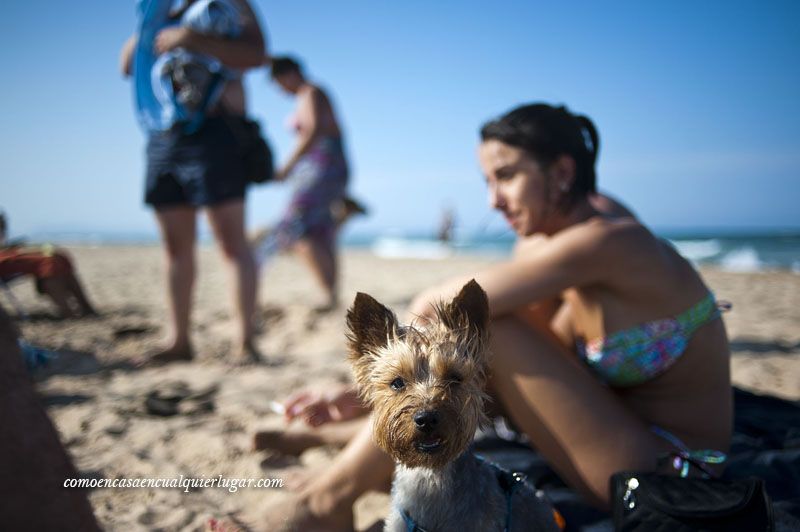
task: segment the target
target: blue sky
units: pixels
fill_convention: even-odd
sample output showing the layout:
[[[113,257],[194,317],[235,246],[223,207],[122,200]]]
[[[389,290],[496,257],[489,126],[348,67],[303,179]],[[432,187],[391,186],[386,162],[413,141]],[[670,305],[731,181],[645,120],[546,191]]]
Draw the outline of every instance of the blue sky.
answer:
[[[599,186],[629,203],[647,223],[657,227],[800,227],[800,2],[783,2],[520,2],[414,1],[397,2],[254,2],[266,29],[271,51],[294,53],[304,59],[310,76],[330,89],[344,125],[353,168],[352,193],[370,205],[373,215],[350,226],[352,232],[433,231],[444,206],[454,207],[464,233],[485,225],[500,230],[503,222],[487,211],[484,185],[474,155],[479,124],[517,104],[538,100],[564,104],[593,118],[600,131]],[[155,232],[153,217],[142,202],[144,137],[134,119],[130,86],[117,72],[118,48],[135,27],[134,2],[118,1],[51,2],[34,0],[10,3],[0,21],[0,62],[4,70],[0,114],[0,206],[11,216],[14,234],[59,230],[118,232]],[[250,110],[265,126],[280,160],[286,157],[293,140],[284,123],[293,102],[267,83],[265,70],[249,74]],[[279,217],[287,191],[278,184],[255,188],[248,201],[248,224],[252,227]]]

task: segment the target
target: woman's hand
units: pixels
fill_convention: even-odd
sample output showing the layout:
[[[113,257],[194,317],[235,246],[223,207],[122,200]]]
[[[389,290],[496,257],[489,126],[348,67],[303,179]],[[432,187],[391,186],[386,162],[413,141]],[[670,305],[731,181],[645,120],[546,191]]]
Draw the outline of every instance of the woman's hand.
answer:
[[[179,27],[171,27],[161,30],[156,37],[154,45],[156,51],[160,54],[162,54],[179,47],[187,47],[191,37],[191,32],[188,28],[177,26]]]
[[[333,392],[325,393],[305,391],[290,396],[283,404],[287,422],[300,418],[309,426],[316,427],[331,422],[345,421],[364,415],[367,411],[359,399],[355,390],[351,388],[343,388]]]

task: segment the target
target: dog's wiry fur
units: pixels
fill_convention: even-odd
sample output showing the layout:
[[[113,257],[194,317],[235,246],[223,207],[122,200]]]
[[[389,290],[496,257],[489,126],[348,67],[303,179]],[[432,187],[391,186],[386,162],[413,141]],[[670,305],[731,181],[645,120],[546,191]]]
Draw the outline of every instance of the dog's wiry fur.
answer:
[[[404,508],[420,526],[428,530],[503,530],[507,512],[506,494],[499,485],[495,468],[476,459],[468,449],[477,428],[485,422],[484,404],[486,397],[484,390],[489,360],[488,353],[489,315],[486,294],[474,280],[468,283],[452,301],[435,307],[436,319],[424,327],[401,326],[391,311],[368,295],[359,292],[347,316],[349,355],[360,394],[373,410],[373,433],[376,443],[398,463],[392,490],[393,508],[386,524],[386,530],[406,530],[398,508]],[[552,514],[528,486],[519,486],[513,493],[512,530],[555,530]]]

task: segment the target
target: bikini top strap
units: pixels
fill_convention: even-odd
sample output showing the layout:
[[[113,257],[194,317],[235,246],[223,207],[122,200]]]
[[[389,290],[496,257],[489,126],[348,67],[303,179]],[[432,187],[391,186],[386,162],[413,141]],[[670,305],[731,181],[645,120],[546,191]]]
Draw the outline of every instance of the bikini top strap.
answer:
[[[719,317],[722,311],[730,310],[732,306],[729,302],[718,303],[713,294],[709,292],[707,296],[687,310],[682,313],[675,318],[688,337],[696,331],[701,326]]]

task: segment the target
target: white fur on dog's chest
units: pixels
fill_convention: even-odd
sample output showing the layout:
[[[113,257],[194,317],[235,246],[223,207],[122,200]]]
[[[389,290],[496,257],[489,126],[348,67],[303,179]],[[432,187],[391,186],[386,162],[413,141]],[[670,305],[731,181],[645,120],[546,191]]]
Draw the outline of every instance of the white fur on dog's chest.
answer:
[[[399,512],[403,509],[419,527],[429,531],[465,530],[495,530],[500,523],[485,523],[486,518],[493,522],[492,517],[505,516],[505,497],[494,479],[477,473],[481,469],[476,467],[474,455],[467,454],[438,470],[423,468],[410,468],[398,463],[392,488],[392,515],[387,522],[386,530],[406,532],[406,524]]]
[[[496,468],[467,452],[441,469],[411,468],[397,464],[392,490],[392,508],[386,522],[385,530],[392,532],[408,532],[407,524],[400,512],[405,511],[418,527],[429,532],[482,532],[503,531],[507,523],[511,523],[511,531],[558,531],[548,506],[539,501],[529,486],[522,486],[511,494],[500,486]],[[510,509],[514,516],[507,515]],[[513,497],[513,504],[508,497]]]

